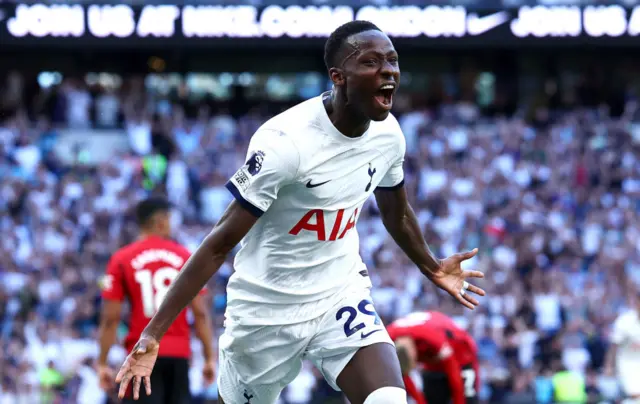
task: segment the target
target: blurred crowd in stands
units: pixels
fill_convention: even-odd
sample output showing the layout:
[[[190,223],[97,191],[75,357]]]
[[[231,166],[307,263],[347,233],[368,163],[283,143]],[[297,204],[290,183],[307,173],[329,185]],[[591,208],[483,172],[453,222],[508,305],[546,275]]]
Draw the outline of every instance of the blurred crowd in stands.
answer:
[[[538,5],[551,6],[574,4],[579,5],[608,5],[617,3],[610,0],[432,0],[429,4],[442,5],[459,5],[463,6],[490,9],[497,9],[504,7],[534,6]],[[346,5],[358,7],[374,5],[379,6],[398,6],[413,5],[422,6],[426,3],[421,0],[308,0],[308,4],[316,6],[342,6]],[[245,0],[244,4],[259,7],[265,7],[275,4],[283,6],[298,5],[297,0]],[[237,0],[181,0],[175,4],[201,5],[237,5]],[[103,0],[102,4],[130,4],[134,5],[165,4],[160,0],[145,1],[141,0]],[[5,3],[46,3],[56,3],[55,1],[45,0],[0,0],[0,4]],[[621,0],[617,2],[628,6],[638,4],[638,0]],[[78,0],[77,3],[87,3],[92,4],[94,0]]]
[[[443,97],[436,103],[419,103],[399,96],[397,114],[407,140],[406,186],[429,245],[442,256],[479,246],[480,254],[470,264],[488,275],[481,284],[488,292],[477,311],[466,311],[435,289],[396,247],[381,225],[373,199],[367,204],[358,222],[362,255],[372,274],[375,306],[386,322],[413,311],[431,309],[447,312],[476,338],[481,356],[482,403],[552,403],[553,375],[564,368],[584,375],[590,402],[614,402],[620,396],[616,380],[603,366],[611,323],[640,287],[640,124],[634,122],[637,106],[633,98],[626,99],[621,112],[612,117],[606,104],[583,107],[578,97],[571,108],[548,109],[544,101],[512,111],[509,117],[479,109],[476,104]],[[110,253],[137,236],[130,207],[148,193],[165,193],[174,205],[175,238],[193,250],[218,219],[232,198],[223,184],[244,161],[247,143],[254,131],[274,112],[268,100],[243,109],[234,103],[190,102],[179,97],[150,97],[141,80],[129,79],[118,92],[86,87],[81,80],[69,79],[51,90],[27,91],[29,84],[18,72],[0,79],[0,285],[0,404],[41,402],[94,404],[113,399],[100,391],[94,365],[97,352],[96,332],[100,305],[99,282]],[[336,396],[313,368],[307,367],[281,397],[286,404],[323,403]],[[225,305],[225,283],[233,269],[231,257],[211,282],[211,306],[217,330],[221,330]],[[216,399],[216,386],[203,386],[199,373],[202,361],[198,344],[194,343],[191,390],[201,403]],[[86,136],[80,144],[63,143],[70,130]],[[115,369],[126,353],[114,347],[109,358]],[[108,137],[98,149],[87,146],[107,128]],[[125,148],[109,148],[109,142],[126,144]],[[124,319],[120,336],[127,332]]]

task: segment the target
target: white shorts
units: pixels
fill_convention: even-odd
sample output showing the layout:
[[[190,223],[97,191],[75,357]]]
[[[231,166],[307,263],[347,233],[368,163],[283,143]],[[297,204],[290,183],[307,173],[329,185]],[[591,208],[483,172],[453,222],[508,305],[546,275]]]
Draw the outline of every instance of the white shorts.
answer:
[[[640,395],[640,385],[639,381],[640,369],[640,362],[636,361],[618,361],[618,374],[621,386],[623,391],[626,396],[633,396]]]
[[[354,355],[360,348],[382,342],[394,345],[384,326],[377,315],[371,301],[369,288],[358,288],[344,291],[344,296],[336,298],[337,303],[321,317],[301,323],[274,326],[227,324],[225,331],[219,340],[219,393],[226,404],[273,404],[285,386],[292,382],[301,370],[303,359],[309,359],[334,389],[339,390],[335,380]]]

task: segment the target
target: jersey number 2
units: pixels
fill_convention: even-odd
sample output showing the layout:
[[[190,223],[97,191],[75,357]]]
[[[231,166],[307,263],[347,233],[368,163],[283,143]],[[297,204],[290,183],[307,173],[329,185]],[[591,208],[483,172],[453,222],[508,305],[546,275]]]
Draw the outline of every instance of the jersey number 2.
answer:
[[[369,305],[373,306],[372,302],[365,299],[358,304],[357,309],[351,306],[346,306],[341,308],[336,314],[336,320],[341,320],[345,313],[348,314],[347,320],[344,325],[344,331],[346,336],[349,337],[365,327],[365,323],[360,323],[353,326],[352,324],[356,317],[359,312],[366,315],[373,316],[375,319],[374,324],[378,326],[381,322],[380,318],[374,310],[370,310],[365,307]]]
[[[165,267],[153,272],[147,269],[136,271],[134,276],[135,280],[140,286],[144,316],[151,319],[164,299],[169,287],[178,274],[178,270],[172,267]]]
[[[462,378],[464,382],[465,396],[469,398],[475,397],[476,393],[475,385],[476,379],[476,374],[474,369],[464,369],[461,373]]]

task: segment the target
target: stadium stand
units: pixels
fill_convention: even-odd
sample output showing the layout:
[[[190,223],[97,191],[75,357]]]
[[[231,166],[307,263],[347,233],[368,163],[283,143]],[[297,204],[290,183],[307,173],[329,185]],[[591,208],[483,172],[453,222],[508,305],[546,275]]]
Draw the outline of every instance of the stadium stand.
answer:
[[[398,115],[407,140],[407,188],[429,243],[442,256],[478,246],[481,254],[471,264],[488,275],[483,285],[488,294],[477,312],[464,311],[426,282],[385,233],[372,199],[360,217],[361,253],[372,273],[376,306],[385,322],[415,310],[436,309],[449,314],[475,337],[481,354],[482,403],[551,403],[554,374],[565,369],[585,375],[590,402],[613,401],[621,395],[615,379],[602,371],[611,323],[640,284],[640,125],[635,121],[638,104],[634,96],[627,96],[620,114],[609,113],[618,105],[607,105],[607,99],[585,100],[586,91],[576,91],[570,107],[552,108],[550,92],[533,108],[521,104],[508,117],[472,102],[457,102],[443,97],[427,104],[408,98],[399,102]],[[223,184],[244,160],[243,154],[252,132],[271,115],[269,99],[242,111],[229,103],[188,102],[178,96],[160,97],[146,90],[141,81],[126,77],[122,86],[107,91],[78,80],[63,79],[59,85],[29,93],[26,79],[16,72],[0,80],[0,165],[0,280],[0,404],[34,403],[46,398],[56,403],[98,403],[113,399],[100,392],[93,364],[98,349],[95,337],[99,304],[99,281],[110,253],[133,239],[136,231],[130,209],[141,197],[155,192],[166,193],[175,205],[176,239],[194,249],[231,199]],[[338,399],[315,370],[308,366],[282,395],[283,404],[323,403]],[[231,258],[209,285],[212,291],[211,309],[216,326],[222,328],[226,280],[232,271]],[[200,402],[216,402],[216,386],[205,388],[201,384],[199,346],[194,344],[192,391]],[[114,348],[110,361],[117,367],[126,353]]]

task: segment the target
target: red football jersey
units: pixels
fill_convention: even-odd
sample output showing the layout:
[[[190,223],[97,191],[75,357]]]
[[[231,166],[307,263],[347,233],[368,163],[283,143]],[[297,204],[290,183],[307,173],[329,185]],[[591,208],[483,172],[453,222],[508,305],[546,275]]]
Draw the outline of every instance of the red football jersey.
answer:
[[[472,337],[465,331],[460,328],[447,316],[438,312],[418,312],[397,320],[388,327],[389,334],[393,340],[402,337],[411,337],[415,343],[418,355],[418,360],[424,369],[432,371],[443,371],[442,360],[453,355],[461,366],[475,364],[477,360],[477,347]]]
[[[152,236],[128,245],[118,250],[110,259],[103,283],[102,297],[105,299],[122,301],[127,297],[131,306],[129,332],[125,340],[125,348],[130,352],[146,326],[157,310],[165,296],[170,285],[177,275],[190,255],[187,249],[173,241],[158,237]],[[189,358],[191,353],[190,346],[190,330],[185,309],[178,316],[161,340],[159,356]]]

